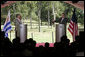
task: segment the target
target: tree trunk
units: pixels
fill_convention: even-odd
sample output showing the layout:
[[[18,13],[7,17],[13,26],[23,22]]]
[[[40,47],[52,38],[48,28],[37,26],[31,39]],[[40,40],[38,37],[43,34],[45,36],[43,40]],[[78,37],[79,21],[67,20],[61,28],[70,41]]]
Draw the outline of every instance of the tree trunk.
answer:
[[[39,33],[40,31],[41,20],[40,15],[41,17],[41,12],[40,8],[38,14],[39,22],[38,20],[39,26]]]
[[[30,27],[31,25],[30,29],[32,29],[32,17],[30,15]]]
[[[48,28],[50,25],[50,21],[49,10],[48,11]]]

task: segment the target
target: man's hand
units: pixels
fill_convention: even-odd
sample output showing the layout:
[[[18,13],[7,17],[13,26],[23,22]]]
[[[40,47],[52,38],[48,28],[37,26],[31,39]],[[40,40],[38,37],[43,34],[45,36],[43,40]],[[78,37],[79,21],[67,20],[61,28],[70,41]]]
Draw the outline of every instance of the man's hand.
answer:
[[[53,25],[54,23],[55,21],[56,23],[56,20],[52,20]]]

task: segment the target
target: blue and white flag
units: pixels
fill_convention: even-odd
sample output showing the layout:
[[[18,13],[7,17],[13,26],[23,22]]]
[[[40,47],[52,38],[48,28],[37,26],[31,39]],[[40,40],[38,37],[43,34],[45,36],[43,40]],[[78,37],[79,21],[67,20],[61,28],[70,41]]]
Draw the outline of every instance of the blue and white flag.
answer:
[[[8,37],[8,32],[10,32],[12,28],[10,20],[10,9],[8,12],[8,15],[4,24],[3,30],[5,33],[5,37]]]

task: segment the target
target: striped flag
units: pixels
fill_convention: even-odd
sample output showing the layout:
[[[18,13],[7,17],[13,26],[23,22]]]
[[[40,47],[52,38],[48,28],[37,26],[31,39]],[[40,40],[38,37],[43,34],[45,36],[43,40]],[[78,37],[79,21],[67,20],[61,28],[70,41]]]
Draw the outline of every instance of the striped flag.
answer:
[[[75,36],[79,35],[78,34],[78,30],[77,19],[75,12],[75,9],[74,9],[72,17],[70,21],[70,23],[68,29],[71,34],[72,34],[73,40],[74,42],[75,40]]]
[[[12,28],[10,20],[10,9],[8,12],[8,15],[4,24],[3,30],[5,33],[5,37],[8,37],[8,33],[11,29]]]

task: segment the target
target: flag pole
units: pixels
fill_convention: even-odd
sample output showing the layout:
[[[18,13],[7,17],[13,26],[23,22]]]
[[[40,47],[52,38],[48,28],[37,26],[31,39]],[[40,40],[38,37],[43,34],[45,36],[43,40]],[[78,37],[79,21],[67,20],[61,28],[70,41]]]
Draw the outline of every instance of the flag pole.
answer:
[[[10,32],[10,42],[11,40],[11,30]],[[10,11],[10,7],[8,10]]]
[[[13,5],[14,15],[16,21],[16,17],[15,12],[16,12],[15,9],[15,4]],[[16,37],[16,30],[15,32],[15,39]]]
[[[10,41],[11,39],[11,30],[10,32]]]

